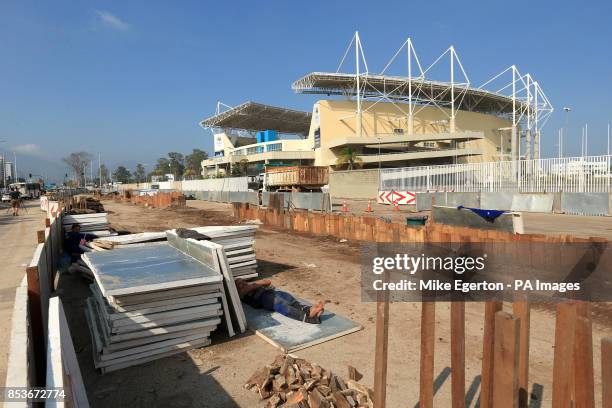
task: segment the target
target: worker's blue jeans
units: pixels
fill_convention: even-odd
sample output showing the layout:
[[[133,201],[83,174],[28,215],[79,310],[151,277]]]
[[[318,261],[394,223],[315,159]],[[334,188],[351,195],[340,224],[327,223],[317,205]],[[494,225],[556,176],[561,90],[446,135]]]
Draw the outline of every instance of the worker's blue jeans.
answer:
[[[290,293],[273,289],[275,290],[267,290],[262,293],[260,300],[264,309],[271,310],[293,319],[314,324],[319,324],[321,320],[317,317],[309,317],[310,306],[303,305],[292,295]]]

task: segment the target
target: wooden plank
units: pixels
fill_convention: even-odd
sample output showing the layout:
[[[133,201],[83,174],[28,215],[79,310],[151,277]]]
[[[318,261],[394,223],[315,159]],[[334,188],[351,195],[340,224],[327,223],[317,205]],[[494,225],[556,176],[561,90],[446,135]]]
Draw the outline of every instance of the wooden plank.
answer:
[[[555,340],[555,346],[553,366],[553,377],[552,406],[556,408],[570,408],[572,404],[573,361],[574,344],[575,340],[576,310],[575,303],[570,301],[557,304],[556,317]]]
[[[457,408],[465,408],[466,404],[465,397],[465,310],[465,303],[461,301],[451,302],[451,383],[452,407]]]
[[[420,361],[420,385],[419,400],[421,408],[433,408],[433,391],[434,369],[435,333],[435,302],[427,301],[423,301],[421,312],[421,338]]]
[[[480,406],[483,408],[493,408],[493,403],[492,397],[493,385],[494,361],[495,317],[496,313],[502,310],[502,301],[489,301],[485,303],[485,309],[483,335],[483,354],[482,363],[481,386]]]
[[[496,408],[514,408],[518,407],[518,374],[519,340],[519,319],[506,312],[500,311],[495,314],[494,357],[493,400],[493,406]]]
[[[612,338],[603,338],[601,343],[602,379],[602,408],[612,408]]]
[[[519,407],[526,408],[529,402],[529,384],[528,380],[529,366],[529,356],[530,308],[530,304],[526,301],[515,301],[513,304],[513,315],[519,319],[519,373],[518,377],[519,385]]]
[[[27,266],[26,273],[28,285],[28,296],[29,312],[32,331],[32,339],[34,355],[35,373],[37,377],[33,380],[35,385],[44,386],[46,370],[44,337],[45,339],[43,322],[39,276],[37,266]]]
[[[387,291],[378,294],[376,325],[375,362],[374,385],[374,408],[385,408],[386,404],[387,367],[388,359],[388,342],[389,320],[389,295]]]
[[[578,301],[576,305],[576,319],[574,349],[574,371],[575,375],[574,380],[574,407],[591,408],[595,407],[594,396],[594,378],[593,355],[592,325],[591,310],[590,302],[582,301]]]

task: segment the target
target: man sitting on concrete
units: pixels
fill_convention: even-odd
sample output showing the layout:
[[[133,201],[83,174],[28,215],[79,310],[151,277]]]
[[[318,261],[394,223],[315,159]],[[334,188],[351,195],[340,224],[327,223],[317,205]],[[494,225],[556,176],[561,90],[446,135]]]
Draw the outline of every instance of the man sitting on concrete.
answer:
[[[81,233],[79,224],[76,223],[71,226],[71,231],[66,236],[64,240],[64,250],[70,257],[70,265],[68,268],[68,273],[79,273],[89,279],[93,279],[93,275],[85,263],[81,259],[81,255],[85,252],[81,247],[87,242],[96,238],[96,235]]]
[[[324,302],[320,301],[316,304],[312,306],[303,305],[290,293],[278,290],[273,287],[270,280],[260,280],[253,282],[248,282],[242,279],[236,279],[235,282],[241,300],[250,306],[257,309],[263,309],[276,312],[293,319],[312,324],[321,324],[320,318],[324,311]]]

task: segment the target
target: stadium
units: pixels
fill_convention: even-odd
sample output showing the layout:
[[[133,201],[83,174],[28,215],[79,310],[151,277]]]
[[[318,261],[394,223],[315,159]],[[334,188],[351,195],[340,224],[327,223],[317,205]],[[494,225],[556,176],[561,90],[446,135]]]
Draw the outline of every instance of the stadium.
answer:
[[[260,172],[265,166],[300,165],[328,166],[332,169],[342,169],[337,159],[348,151],[362,168],[392,168],[432,165],[490,162],[540,158],[540,131],[554,109],[538,82],[528,73],[523,75],[514,64],[477,86],[472,84],[454,47],[450,46],[426,68],[421,64],[411,39],[407,39],[379,73],[370,72],[359,34],[355,33],[335,72],[311,72],[292,83],[294,93],[320,95],[326,98],[317,101],[310,112],[298,111],[249,101],[234,107],[219,103],[214,115],[201,121],[201,126],[212,131],[214,142],[214,157],[202,162],[204,176],[227,174],[235,164],[247,164],[250,173]],[[434,72],[443,78],[433,78]]]

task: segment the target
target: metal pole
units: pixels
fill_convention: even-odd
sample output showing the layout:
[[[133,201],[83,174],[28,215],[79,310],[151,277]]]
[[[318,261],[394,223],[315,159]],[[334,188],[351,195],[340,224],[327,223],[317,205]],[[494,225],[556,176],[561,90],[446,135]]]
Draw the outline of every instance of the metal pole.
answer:
[[[14,177],[16,182],[19,182],[18,176],[17,163],[16,152],[13,152],[14,156],[14,165],[15,177]]]
[[[585,156],[588,156],[588,124],[585,124]]]
[[[360,44],[359,35],[357,31],[355,34],[355,47],[356,69],[356,75],[357,97],[357,136],[360,137],[362,136],[362,112],[361,108],[360,87],[360,75],[359,52]]]
[[[527,113],[526,118],[527,118],[526,141],[525,158],[530,161],[531,157],[531,110],[531,78],[529,74],[527,74]]]
[[[412,135],[414,131],[413,113],[412,96],[412,87],[411,64],[411,56],[412,45],[411,40],[412,39],[408,38],[408,77],[409,99],[409,104],[408,109],[409,107],[408,126],[408,135]]]
[[[454,94],[455,96],[454,81],[454,48],[452,45],[450,48],[450,65],[451,87],[451,109],[450,128],[450,132],[453,133],[455,132],[455,99]]]
[[[513,175],[516,179],[517,175],[517,137],[516,114],[516,68],[513,64],[512,69],[512,120],[511,151],[511,155],[513,170]]]

